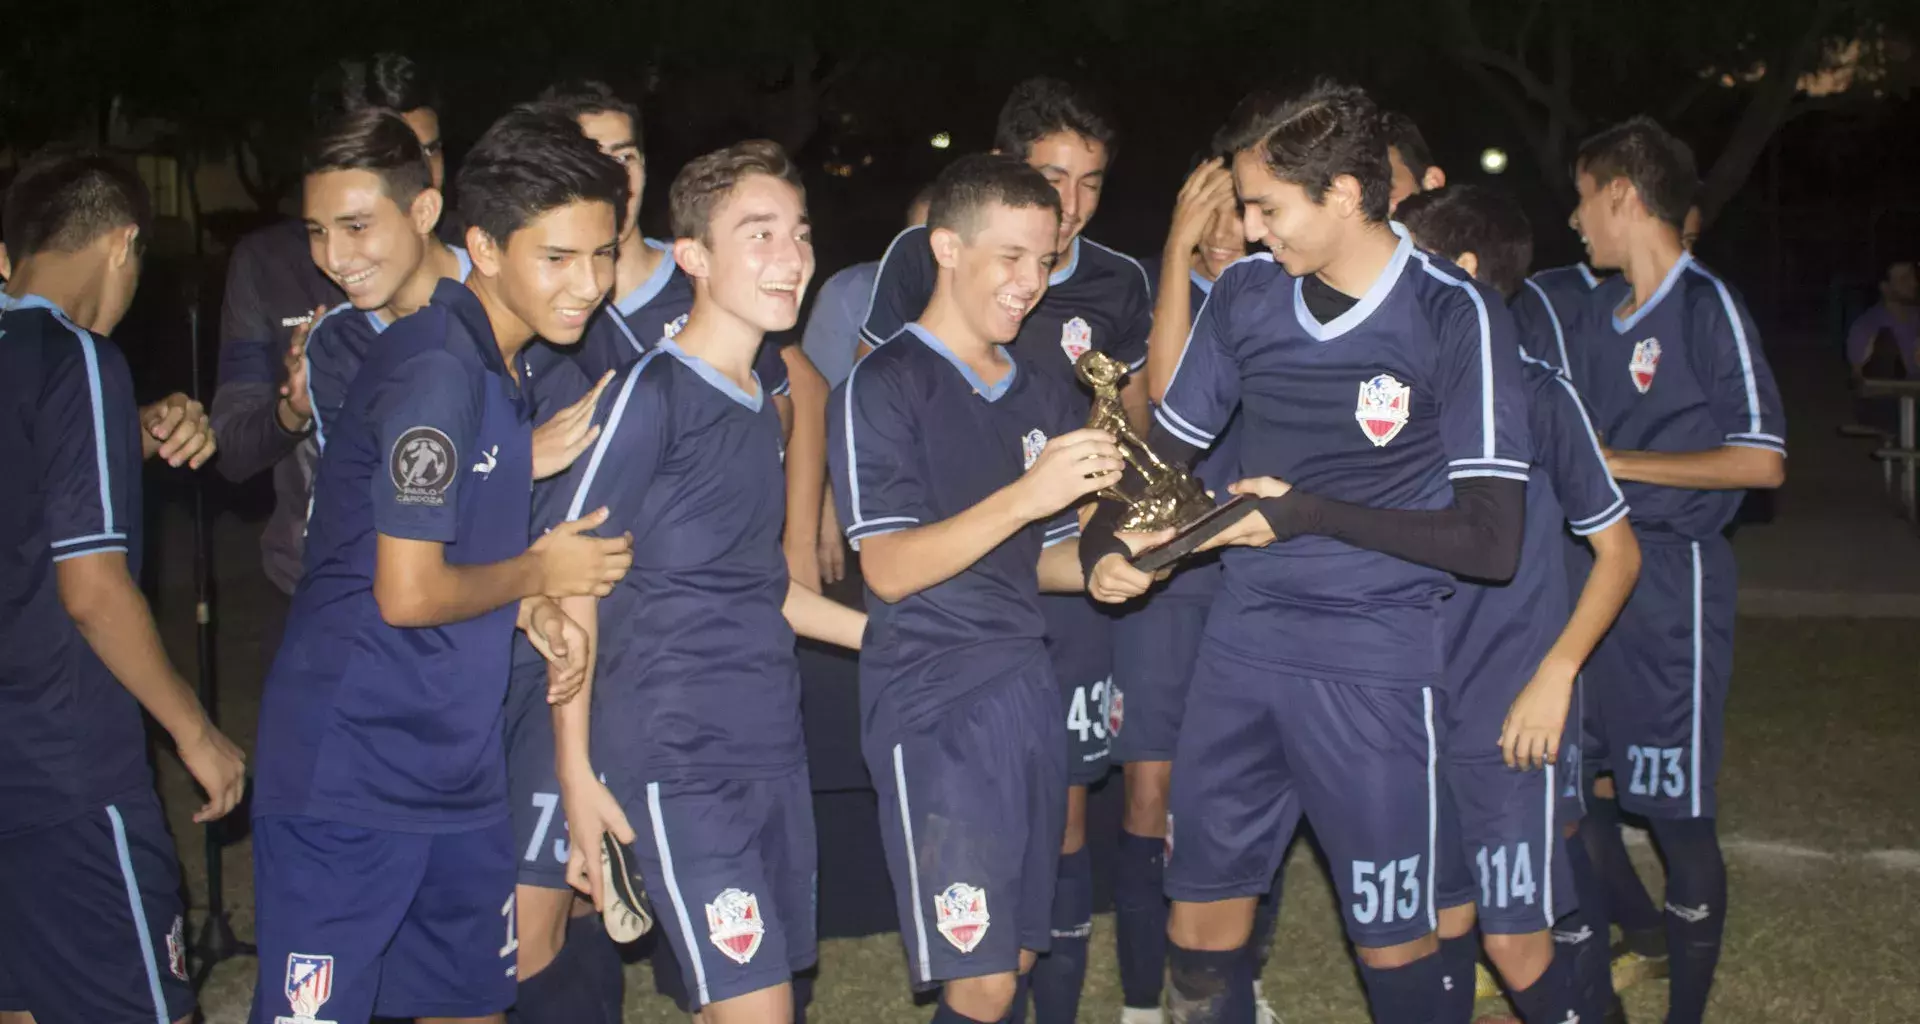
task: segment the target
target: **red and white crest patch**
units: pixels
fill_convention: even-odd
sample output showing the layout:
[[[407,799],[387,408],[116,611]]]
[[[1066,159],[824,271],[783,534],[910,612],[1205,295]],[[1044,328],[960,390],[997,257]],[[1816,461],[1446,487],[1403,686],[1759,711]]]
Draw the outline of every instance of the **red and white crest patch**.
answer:
[[[1092,348],[1090,325],[1083,318],[1075,317],[1066,322],[1062,328],[1060,344],[1069,361],[1076,361]]]
[[[321,1007],[331,998],[334,956],[291,953],[288,956],[284,992],[292,1012],[292,1020],[301,1024],[320,1024],[315,1018]],[[276,1016],[276,1024],[290,1019]]]
[[[1629,367],[1631,378],[1637,390],[1644,395],[1649,390],[1655,376],[1661,356],[1661,345],[1656,338],[1650,337],[1635,344],[1631,357]]]
[[[728,957],[739,964],[747,964],[762,945],[765,928],[756,896],[742,890],[731,888],[722,891],[705,907],[711,942]]]
[[[1398,435],[1410,418],[1411,388],[1389,374],[1380,374],[1360,384],[1355,416],[1370,442],[1377,447],[1385,446]]]
[[[964,954],[971,953],[984,937],[990,925],[986,894],[983,889],[964,883],[954,883],[934,897],[937,928],[955,948]]]
[[[1043,451],[1048,439],[1044,433],[1036,428],[1026,433],[1022,439],[1023,469],[1030,469],[1035,463]]]
[[[1118,737],[1124,724],[1124,693],[1109,680],[1108,687],[1108,698],[1107,721],[1108,733],[1110,737]]]

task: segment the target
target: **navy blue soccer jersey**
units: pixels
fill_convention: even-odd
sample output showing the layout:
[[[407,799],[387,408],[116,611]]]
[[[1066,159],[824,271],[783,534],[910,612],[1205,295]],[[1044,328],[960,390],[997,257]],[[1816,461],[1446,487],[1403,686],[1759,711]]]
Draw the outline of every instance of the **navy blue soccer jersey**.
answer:
[[[129,570],[137,579],[141,560],[141,437],[129,368],[118,347],[78,326],[42,296],[0,296],[0,457],[13,475],[0,506],[0,691],[0,837],[58,824],[130,792],[151,790],[141,710],[134,698],[101,662],[68,614],[59,594],[54,563],[88,555],[124,552]]]
[[[781,542],[785,505],[781,426],[764,389],[750,395],[708,364],[664,339],[612,382],[601,397],[602,436],[554,490],[568,500],[542,509],[543,528],[605,506],[611,511],[601,535],[633,534],[634,566],[600,605],[592,742],[598,770],[638,783],[685,776],[753,778],[783,775],[805,760],[794,636],[782,612],[790,584]]]
[[[1608,447],[1624,451],[1693,452],[1728,446],[1756,447],[1785,454],[1784,418],[1779,395],[1756,328],[1742,300],[1722,279],[1684,253],[1656,292],[1628,318],[1611,312],[1601,328],[1588,333],[1576,360],[1581,369],[1574,378]],[[1730,523],[1744,492],[1665,487],[1645,483],[1622,482],[1637,527],[1651,534],[1698,540],[1715,536]]]
[[[304,357],[307,375],[307,386],[316,443],[324,452],[328,426],[338,415],[345,402],[348,389],[374,341],[389,326],[375,310],[357,310],[351,303],[342,303],[328,310],[309,330]],[[465,282],[472,269],[471,260],[465,248],[449,247],[458,261],[458,281]]]
[[[939,523],[971,508],[1021,476],[1051,438],[1083,426],[1061,384],[1001,347],[1009,372],[990,386],[928,331],[916,323],[858,363],[834,393],[829,410],[829,461],[838,513],[855,548],[866,538]],[[869,620],[860,660],[863,717],[868,735],[887,735],[910,727],[957,700],[1046,654],[1036,566],[1043,546],[1078,536],[1078,522],[1069,511],[1049,522],[1029,524],[952,578],[891,604],[868,592]]]
[[[1489,477],[1526,481],[1530,452],[1514,327],[1502,303],[1456,268],[1432,260],[1403,237],[1383,273],[1350,310],[1323,324],[1308,310],[1301,284],[1264,252],[1236,262],[1216,281],[1155,417],[1173,435],[1200,448],[1210,446],[1238,409],[1241,476],[1274,476],[1312,494],[1374,508],[1428,510],[1450,506],[1453,480]],[[1454,585],[1449,574],[1322,536],[1304,535],[1258,548],[1227,548],[1222,589],[1207,626],[1207,639],[1245,659],[1311,678],[1405,686],[1429,686],[1441,680],[1438,604]]]
[[[1083,416],[1091,404],[1091,392],[1077,380],[1073,363],[1085,352],[1095,349],[1123,362],[1136,373],[1144,367],[1152,321],[1153,301],[1147,273],[1138,261],[1088,239],[1076,238],[1063,264],[1051,271],[1046,292],[1024,321],[1011,349],[1027,364],[1061,382]],[[922,314],[933,293],[936,269],[925,226],[908,228],[894,239],[882,260],[867,318],[861,330],[862,340],[874,348],[897,335],[906,324]]]
[[[391,325],[351,386],[315,483],[304,576],[295,592],[285,637],[269,675],[261,712],[255,815],[294,814],[400,831],[461,831],[504,818],[507,812],[501,722],[516,609],[513,603],[461,622],[418,629],[387,625],[372,594],[377,536],[442,543],[449,564],[492,564],[523,554],[529,542],[531,499],[531,417],[529,404],[503,362],[483,306],[466,285],[442,280],[429,306]]]
[[[1604,323],[1606,310],[1623,298],[1628,290],[1621,276],[1599,277],[1584,262],[1543,270],[1527,278],[1509,305],[1520,334],[1522,349],[1529,357],[1547,363],[1571,378],[1582,337]]]
[[[567,351],[590,380],[597,380],[608,371],[620,369],[635,362],[663,338],[674,338],[685,325],[694,303],[693,281],[679,268],[668,243],[644,238],[643,244],[663,253],[663,258],[648,279],[622,297],[607,303],[593,316],[580,342]],[[753,369],[771,394],[780,395],[788,392],[788,377],[778,344],[769,339],[762,347]]]
[[[1510,704],[1530,679],[1570,619],[1574,592],[1569,583],[1563,540],[1566,529],[1586,537],[1617,523],[1629,513],[1626,499],[1609,472],[1586,411],[1574,387],[1549,364],[1525,359],[1522,374],[1534,455],[1526,495],[1525,525],[1520,557],[1513,580],[1499,586],[1463,581],[1444,607],[1448,622],[1451,717],[1468,728],[1468,754],[1496,758],[1498,733]]]

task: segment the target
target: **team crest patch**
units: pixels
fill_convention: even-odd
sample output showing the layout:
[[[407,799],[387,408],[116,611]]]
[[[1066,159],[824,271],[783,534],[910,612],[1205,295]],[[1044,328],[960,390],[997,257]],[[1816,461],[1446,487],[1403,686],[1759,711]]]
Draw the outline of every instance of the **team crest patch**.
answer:
[[[1632,353],[1629,366],[1631,378],[1637,390],[1644,395],[1649,390],[1655,376],[1661,355],[1661,346],[1657,339],[1651,337],[1636,343]]]
[[[285,991],[292,1013],[292,1017],[276,1017],[275,1024],[334,1024],[316,1020],[315,1016],[331,996],[333,977],[334,958],[330,955],[314,955],[294,953],[288,955]]]
[[[705,907],[711,940],[730,960],[743,965],[751,960],[762,944],[765,928],[756,895],[734,888],[724,890]]]
[[[1063,324],[1060,343],[1062,349],[1070,361],[1076,361],[1092,348],[1090,325],[1082,318],[1074,317]]]
[[[166,936],[169,972],[178,980],[185,981],[189,979],[183,919],[177,914]]]
[[[1023,461],[1023,469],[1030,469],[1035,463],[1043,451],[1048,440],[1045,434],[1038,429],[1032,429],[1022,439]]]
[[[984,938],[991,922],[985,890],[965,883],[954,883],[935,896],[937,928],[950,943],[963,954],[971,953]]]
[[[673,339],[683,330],[689,320],[689,314],[683,314],[663,325],[663,339]]]
[[[1107,716],[1107,724],[1109,736],[1117,738],[1120,734],[1124,721],[1124,693],[1109,680],[1107,693],[1109,701]]]
[[[1410,386],[1402,383],[1390,374],[1380,374],[1360,385],[1355,417],[1373,446],[1383,447],[1396,437],[1409,420],[1411,392]]]
[[[446,491],[453,481],[457,455],[453,442],[445,433],[431,426],[418,426],[405,431],[395,443],[390,454],[390,474],[396,493],[395,498],[399,504],[438,507],[444,505]]]

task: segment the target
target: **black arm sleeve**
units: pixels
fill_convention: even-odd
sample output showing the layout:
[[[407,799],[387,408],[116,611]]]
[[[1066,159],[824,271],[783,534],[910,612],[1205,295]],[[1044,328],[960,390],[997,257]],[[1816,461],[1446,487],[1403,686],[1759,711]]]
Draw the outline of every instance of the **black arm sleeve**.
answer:
[[[1122,504],[1106,498],[1098,498],[1095,512],[1081,533],[1079,551],[1084,579],[1090,580],[1093,568],[1105,555],[1115,553],[1127,556],[1131,553],[1126,543],[1115,536],[1123,509]],[[1160,424],[1156,418],[1151,427],[1147,441],[1148,446],[1165,462],[1188,469],[1204,450],[1180,439]],[[1129,467],[1123,476],[1122,487],[1136,487],[1141,483],[1138,474]]]
[[[1260,499],[1260,509],[1279,541],[1305,534],[1320,535],[1465,577],[1495,582],[1511,579],[1517,566],[1524,527],[1525,482],[1484,476],[1454,481],[1454,504],[1438,510],[1379,509],[1339,501],[1296,490],[1281,497]]]

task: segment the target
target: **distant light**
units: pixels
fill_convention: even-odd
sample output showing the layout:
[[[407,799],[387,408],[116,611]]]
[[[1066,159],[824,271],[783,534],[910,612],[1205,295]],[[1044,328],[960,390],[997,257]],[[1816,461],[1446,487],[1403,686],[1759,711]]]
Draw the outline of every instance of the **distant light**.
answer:
[[[850,163],[831,161],[824,164],[823,168],[827,174],[840,178],[849,178],[853,176],[854,168]]]
[[[1505,151],[1497,147],[1489,147],[1482,152],[1480,159],[1480,165],[1483,171],[1489,174],[1501,174],[1507,169],[1509,160]]]
[[[871,153],[863,155],[860,161],[860,165],[864,167],[871,167],[875,161]]]
[[[949,133],[943,131],[932,136],[930,140],[930,145],[936,149],[944,150],[950,147],[953,142]]]

